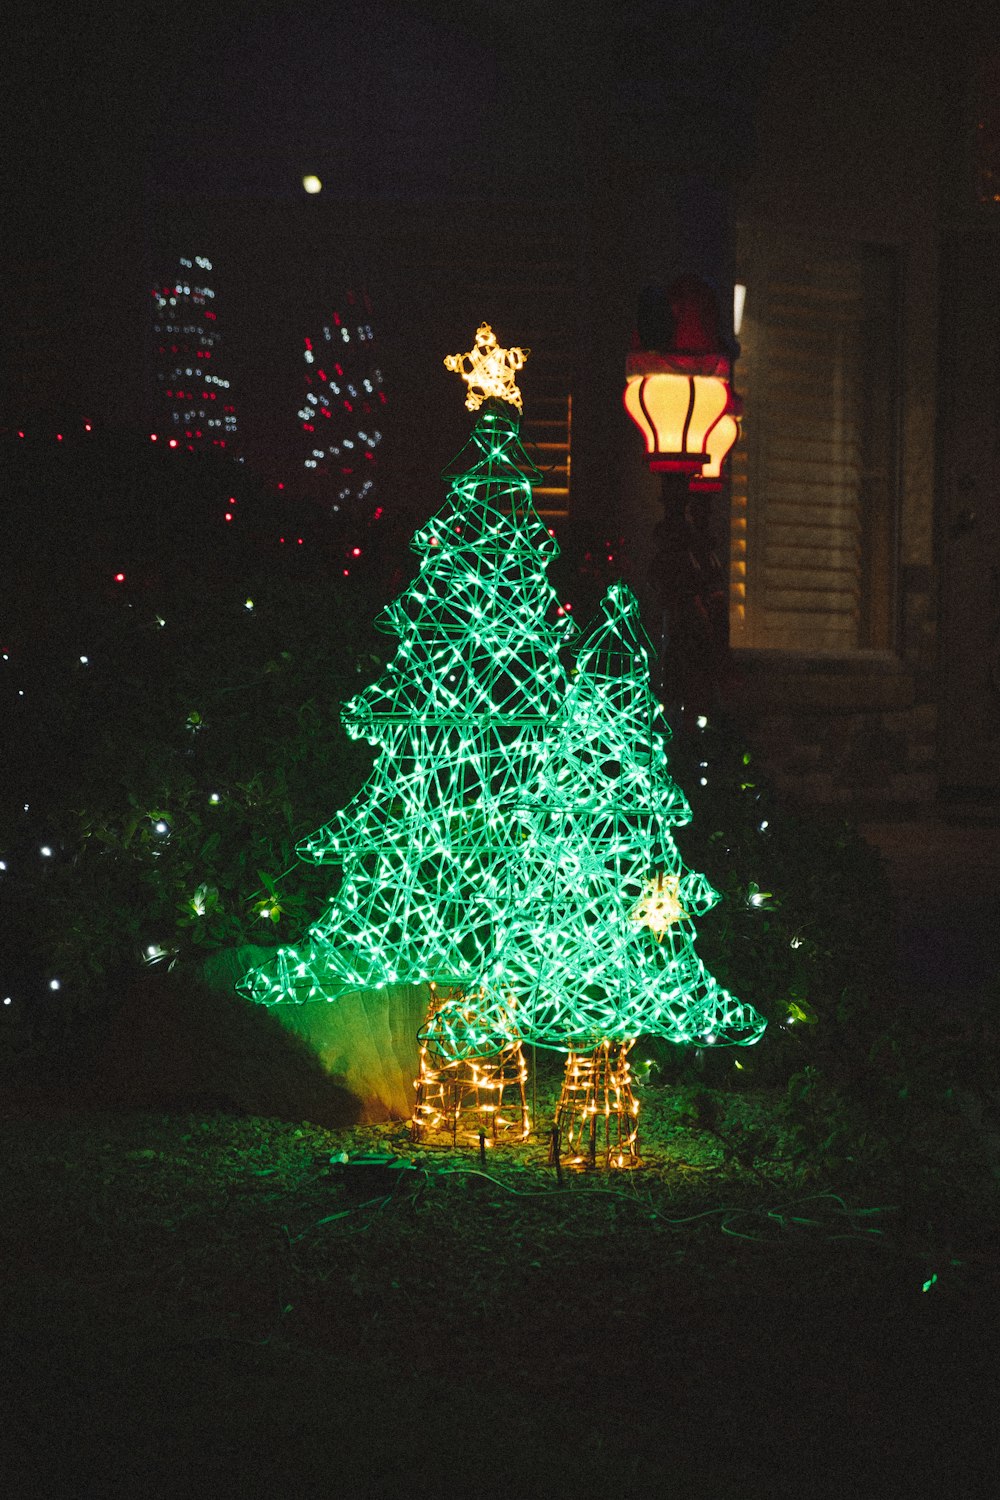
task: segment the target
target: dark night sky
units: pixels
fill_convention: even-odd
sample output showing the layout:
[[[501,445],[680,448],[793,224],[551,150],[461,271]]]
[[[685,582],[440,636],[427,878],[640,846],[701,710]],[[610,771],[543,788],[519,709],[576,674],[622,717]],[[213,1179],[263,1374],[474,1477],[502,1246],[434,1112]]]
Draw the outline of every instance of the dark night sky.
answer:
[[[105,367],[114,344],[100,336],[122,319],[126,325],[137,304],[128,296],[123,308],[123,281],[136,278],[141,258],[145,168],[159,103],[170,94],[184,43],[169,43],[169,27],[161,20],[162,43],[158,45],[149,9],[127,4],[114,7],[113,17],[97,6],[70,8],[43,0],[22,8],[4,38],[8,117],[13,123],[3,165],[6,229],[2,254],[4,298],[2,337],[7,391],[5,421],[30,418],[34,409],[86,403],[90,393],[104,399],[112,384]]]
[[[97,406],[97,415],[137,422],[122,354],[140,335],[144,313],[144,273],[152,200],[162,190],[275,201],[299,196],[302,171],[317,171],[331,195],[403,200],[466,191],[502,197],[517,189],[583,192],[589,148],[597,137],[615,133],[624,144],[650,120],[674,151],[724,156],[726,141],[745,137],[751,79],[758,78],[787,26],[812,0],[654,0],[568,7],[545,0],[354,0],[308,6],[297,0],[236,0],[202,9],[154,7],[134,0],[70,9],[52,0],[21,7],[5,35],[8,113],[13,125],[5,155],[6,243],[2,251],[5,421],[21,420],[25,407]]]

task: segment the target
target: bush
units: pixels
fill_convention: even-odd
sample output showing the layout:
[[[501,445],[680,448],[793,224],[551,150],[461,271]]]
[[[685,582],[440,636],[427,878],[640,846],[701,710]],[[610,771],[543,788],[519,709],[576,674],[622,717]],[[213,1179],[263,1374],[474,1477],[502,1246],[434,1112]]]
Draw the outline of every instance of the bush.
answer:
[[[293,846],[349,797],[366,773],[370,749],[349,740],[339,724],[339,705],[375,671],[376,639],[370,629],[378,584],[343,574],[343,536],[258,490],[232,467],[183,463],[169,472],[141,458],[127,464],[78,464],[48,475],[48,507],[38,547],[23,555],[14,589],[5,601],[5,643],[12,682],[7,797],[0,815],[0,839],[17,936],[9,948],[5,993],[31,1002],[37,1020],[59,1003],[92,1006],[142,963],[188,961],[219,946],[292,935],[328,894],[329,875],[298,863]],[[143,528],[129,507],[133,466],[143,483],[150,524]],[[240,526],[222,521],[226,503]]]
[[[717,979],[758,1009],[770,1024],[759,1046],[704,1056],[702,1074],[716,1079],[734,1071],[745,1083],[783,1081],[807,1065],[822,1067],[830,1076],[846,1082],[867,1074],[870,1050],[894,1019],[892,898],[880,857],[848,823],[838,818],[783,808],[739,728],[721,717],[677,737],[671,748],[672,771],[692,803],[693,821],[676,836],[685,862],[706,874],[723,899],[699,924],[698,954]]]

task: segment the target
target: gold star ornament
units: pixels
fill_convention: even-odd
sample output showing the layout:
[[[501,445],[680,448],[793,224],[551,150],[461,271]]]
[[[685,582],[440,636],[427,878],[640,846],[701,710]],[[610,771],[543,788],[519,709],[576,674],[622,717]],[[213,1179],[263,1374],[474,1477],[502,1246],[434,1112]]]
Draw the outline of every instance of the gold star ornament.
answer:
[[[500,347],[490,325],[482,323],[476,332],[474,348],[467,353],[446,356],[443,361],[447,370],[461,374],[468,387],[465,405],[471,411],[476,411],[488,398],[497,398],[513,404],[520,413],[523,409],[521,394],[514,377],[524,364],[531,350],[515,347],[507,350]]]
[[[668,927],[689,915],[680,902],[680,876],[661,874],[653,876],[648,882],[646,888],[629,915],[629,920],[637,926],[647,926],[661,943]]]

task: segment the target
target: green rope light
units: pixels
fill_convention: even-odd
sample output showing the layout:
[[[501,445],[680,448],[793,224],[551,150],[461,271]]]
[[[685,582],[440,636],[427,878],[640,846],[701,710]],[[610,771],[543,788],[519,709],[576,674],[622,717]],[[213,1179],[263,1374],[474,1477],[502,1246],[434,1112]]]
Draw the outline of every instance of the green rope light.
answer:
[[[538,477],[520,443],[518,418],[506,402],[488,401],[459,460],[446,505],[414,536],[413,547],[422,560],[415,581],[379,618],[379,627],[398,637],[398,648],[380,679],[345,705],[342,718],[349,733],[381,748],[369,782],[349,805],[297,848],[302,859],[343,867],[342,884],[328,911],[298,948],[279,950],[274,960],[242,981],[243,991],[266,1003],[334,997],[345,990],[432,980],[469,989],[494,961],[521,878],[523,785],[539,774],[568,688],[560,654],[573,628],[545,574],[558,546],[531,505],[531,479]]]
[[[578,649],[572,678],[562,660],[576,632],[546,576],[558,545],[533,508],[530,484],[540,478],[519,441],[518,390],[505,370],[506,389],[484,400],[468,443],[444,476],[451,481],[446,504],[414,537],[418,576],[375,622],[399,643],[380,679],[344,705],[344,727],[380,750],[368,782],[345,808],[297,847],[303,860],[342,868],[340,889],[303,940],[244,977],[241,992],[264,1004],[336,998],[347,991],[429,981],[458,988],[467,999],[434,1019],[435,1041],[460,1058],[491,1050],[516,1032],[546,1048],[653,1033],[681,1042],[750,1042],[758,1039],[764,1021],[717,985],[693,953],[694,918],[718,899],[704,878],[684,870],[668,830],[691,819],[687,802],[669,776],[649,685],[649,661],[635,599],[622,584],[610,589],[599,620]]]
[[[523,890],[509,916],[506,936],[487,982],[479,1017],[488,1026],[492,1003],[515,1013],[523,1038],[555,1048],[592,1046],[598,1041],[626,1042],[640,1035],[660,1035],[674,1042],[748,1044],[757,1041],[765,1025],[757,1013],[718,985],[694,953],[695,920],[719,900],[706,878],[684,867],[670,830],[691,820],[689,804],[667,771],[666,726],[656,727],[658,713],[650,688],[648,650],[635,597],[624,584],[609,588],[597,621],[576,651],[576,667],[558,733],[527,801],[530,827],[522,849]]]

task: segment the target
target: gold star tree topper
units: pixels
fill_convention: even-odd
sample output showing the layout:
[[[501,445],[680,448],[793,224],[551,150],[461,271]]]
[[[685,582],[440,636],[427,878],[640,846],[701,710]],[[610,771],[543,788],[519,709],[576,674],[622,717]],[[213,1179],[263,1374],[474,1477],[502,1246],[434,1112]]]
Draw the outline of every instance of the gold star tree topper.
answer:
[[[476,411],[490,397],[504,400],[515,406],[520,413],[523,409],[521,394],[514,377],[524,364],[531,350],[515,347],[506,350],[500,347],[490,325],[482,323],[476,332],[474,348],[467,353],[445,356],[444,365],[450,371],[459,373],[469,386],[465,405],[471,411]]]
[[[660,873],[651,878],[637,903],[630,913],[628,918],[637,926],[647,925],[661,943],[668,927],[677,921],[688,916],[680,901],[680,880],[679,876]]]

